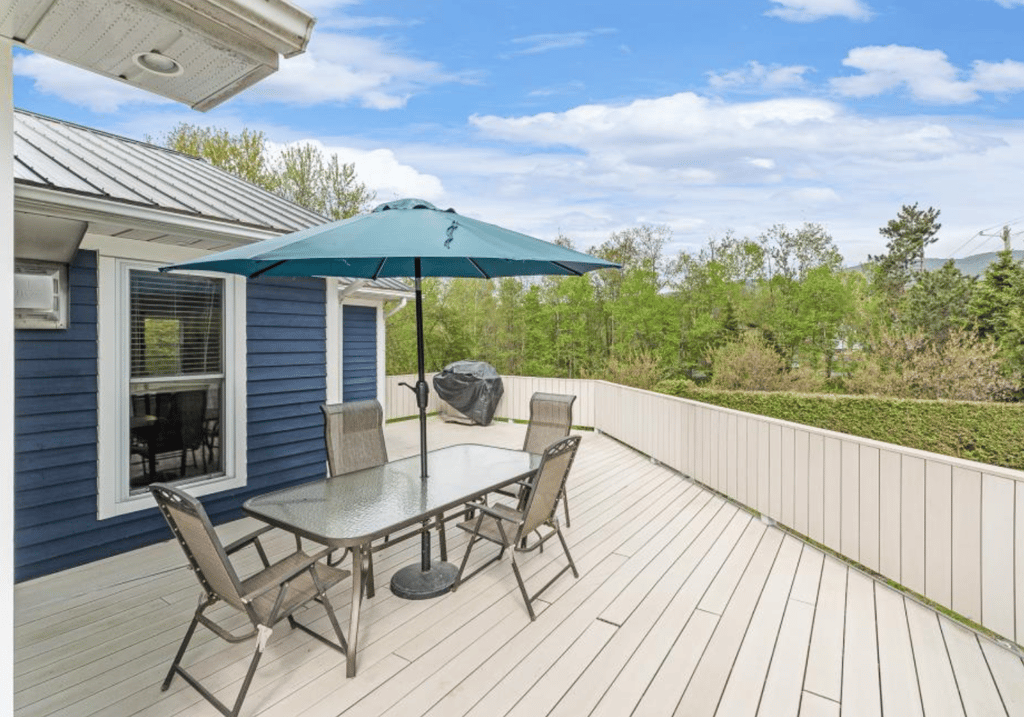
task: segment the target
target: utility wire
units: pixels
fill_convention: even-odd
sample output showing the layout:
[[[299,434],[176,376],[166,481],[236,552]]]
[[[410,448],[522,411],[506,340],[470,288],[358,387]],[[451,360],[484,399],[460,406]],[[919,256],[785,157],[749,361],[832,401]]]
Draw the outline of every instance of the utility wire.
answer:
[[[1024,221],[1024,216],[980,230],[970,237],[959,247],[951,253],[950,258],[959,258],[958,253],[966,247],[978,237],[984,237],[985,239],[1002,236],[1000,234],[990,234],[986,233],[997,229],[1001,230],[1005,226],[1012,226]],[[1024,232],[1024,230],[1010,234],[1013,236],[1017,236]]]

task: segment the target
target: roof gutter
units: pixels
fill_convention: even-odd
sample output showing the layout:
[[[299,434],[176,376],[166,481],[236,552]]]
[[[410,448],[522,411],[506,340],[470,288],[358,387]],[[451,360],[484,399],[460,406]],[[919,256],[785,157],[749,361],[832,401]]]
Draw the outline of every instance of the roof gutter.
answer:
[[[291,57],[303,53],[308,44],[316,18],[285,0],[145,0],[149,5],[158,6],[176,5],[186,7],[252,39],[286,57]]]

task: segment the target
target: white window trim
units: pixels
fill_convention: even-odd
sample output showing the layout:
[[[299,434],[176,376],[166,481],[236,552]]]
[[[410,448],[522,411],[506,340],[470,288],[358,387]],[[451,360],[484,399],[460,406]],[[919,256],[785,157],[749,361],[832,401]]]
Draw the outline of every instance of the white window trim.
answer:
[[[151,249],[147,254],[147,260],[100,255],[97,260],[98,336],[98,406],[97,519],[102,520],[155,507],[155,501],[149,492],[131,496],[129,486],[130,447],[127,426],[129,422],[129,307],[128,274],[130,269],[154,270],[176,258],[159,259]],[[198,496],[244,487],[247,483],[247,417],[246,280],[242,277],[191,271],[197,276],[209,276],[224,280],[224,412],[221,428],[224,451],[224,474],[211,478],[185,482],[190,494]]]
[[[337,335],[335,346],[337,346],[337,355],[335,373],[337,385],[336,391],[339,401],[344,399],[343,379],[344,361],[343,349],[344,335],[343,306],[347,305],[368,307],[375,308],[376,346],[376,368],[377,384],[376,389],[377,399],[383,406],[385,402],[385,377],[386,359],[385,354],[386,340],[383,311],[383,303],[378,301],[347,298],[341,302],[336,301],[337,313],[335,318]],[[330,344],[330,334],[328,340]]]

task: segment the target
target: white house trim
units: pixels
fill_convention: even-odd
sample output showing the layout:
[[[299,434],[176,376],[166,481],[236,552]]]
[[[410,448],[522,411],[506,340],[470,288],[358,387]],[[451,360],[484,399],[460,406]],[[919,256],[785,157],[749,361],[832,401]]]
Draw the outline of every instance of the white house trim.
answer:
[[[341,402],[342,345],[341,340],[341,303],[338,299],[339,295],[337,278],[325,278],[325,307],[326,341],[325,351],[326,369],[326,402],[331,403]]]
[[[191,215],[174,213],[165,209],[146,207],[38,187],[17,184],[13,189],[19,211],[42,214],[83,221],[129,224],[137,228],[201,240],[216,240],[226,246],[232,244],[243,245],[278,236],[281,232],[239,223],[233,223]]]
[[[149,493],[130,495],[128,487],[129,449],[125,430],[130,403],[127,383],[129,353],[127,272],[132,268],[155,269],[174,260],[165,256],[154,262],[152,246],[146,262],[134,257],[123,257],[99,254],[97,261],[98,347],[97,408],[98,414],[97,519],[101,520],[155,507],[155,501]],[[224,344],[224,415],[221,425],[224,454],[224,475],[189,483],[189,492],[197,496],[243,487],[247,484],[247,417],[246,280],[242,277],[192,271],[196,275],[212,276],[225,281],[224,304],[225,339]]]
[[[13,278],[14,269],[13,152],[13,77],[12,44],[6,37],[0,36],[0,278],[0,337],[4,337],[0,342],[0,448],[0,501],[4,505],[0,512],[0,532],[2,543],[0,550],[0,644],[6,647],[0,651],[0,692],[5,713],[13,714],[13,629],[14,561],[14,343],[14,301]]]

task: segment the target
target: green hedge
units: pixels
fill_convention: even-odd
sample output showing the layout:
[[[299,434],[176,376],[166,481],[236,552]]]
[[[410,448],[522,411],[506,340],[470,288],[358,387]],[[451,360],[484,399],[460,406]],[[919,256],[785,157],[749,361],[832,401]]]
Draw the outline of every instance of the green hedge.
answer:
[[[723,407],[899,445],[1024,471],[1024,404],[917,400],[863,396],[730,391],[702,388],[686,380],[661,382],[656,389],[660,392]]]

